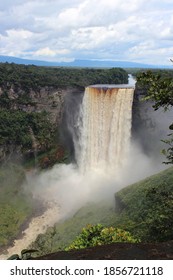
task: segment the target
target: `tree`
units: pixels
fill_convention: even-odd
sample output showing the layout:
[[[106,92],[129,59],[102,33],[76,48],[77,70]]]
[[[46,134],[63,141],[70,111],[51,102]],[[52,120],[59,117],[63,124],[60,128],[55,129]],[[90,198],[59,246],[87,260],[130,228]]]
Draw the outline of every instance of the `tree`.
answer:
[[[154,101],[153,109],[157,110],[161,107],[162,107],[166,110],[173,106],[173,78],[172,73],[171,73],[167,71],[160,71],[156,72],[148,71],[147,72],[139,73],[137,76],[137,81],[138,85],[146,89],[146,93],[145,100],[150,100]],[[173,164],[173,133],[170,133],[167,140],[161,140],[165,143],[170,147],[166,150],[165,149],[162,151],[165,155],[168,161],[167,161],[163,163],[169,164]],[[169,127],[170,130],[173,130],[173,122]]]
[[[138,84],[145,88],[147,91],[146,100],[150,99],[154,101],[155,103],[153,107],[156,110],[161,107],[165,107],[165,110],[169,108],[169,106],[173,106],[173,78],[171,74],[170,76],[170,73],[165,71],[161,72],[157,72],[147,71],[148,72],[139,73],[137,76],[137,80]]]
[[[31,255],[36,252],[38,252],[38,250],[32,250],[34,249],[29,250],[27,249],[23,249],[21,252],[21,256],[17,255],[19,254],[14,254],[7,259],[8,260],[28,260],[32,259],[32,256]]]
[[[70,246],[66,248],[66,251],[80,249],[97,246],[101,245],[114,243],[119,242],[124,242],[135,243],[140,241],[138,239],[133,237],[130,233],[124,230],[119,228],[109,227],[102,227],[104,226],[100,224],[92,225],[88,224],[85,228],[83,228],[81,232],[76,238],[70,245]]]

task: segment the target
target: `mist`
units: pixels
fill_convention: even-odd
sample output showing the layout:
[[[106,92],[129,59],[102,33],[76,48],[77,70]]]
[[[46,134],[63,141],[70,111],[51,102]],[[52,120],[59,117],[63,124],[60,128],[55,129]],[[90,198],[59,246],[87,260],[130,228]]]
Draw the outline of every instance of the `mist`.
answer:
[[[59,206],[58,213],[55,213],[55,218],[57,214],[57,221],[61,218],[65,219],[72,215],[83,206],[91,202],[96,203],[105,200],[110,201],[110,204],[114,204],[114,194],[118,191],[125,187],[160,171],[167,168],[167,165],[161,164],[165,159],[161,152],[163,145],[161,139],[165,138],[168,133],[168,129],[170,122],[171,111],[169,116],[161,110],[159,111],[154,111],[151,103],[141,107],[141,113],[143,116],[143,121],[147,119],[148,123],[143,126],[136,128],[138,132],[138,140],[131,136],[129,149],[125,159],[122,165],[116,168],[109,166],[105,168],[98,166],[89,169],[84,172],[80,169],[76,159],[70,164],[57,164],[52,169],[31,175],[28,175],[27,183],[24,187],[31,190],[34,198],[39,199],[49,206],[50,202]],[[74,97],[72,98],[69,94],[69,100],[66,96],[67,101],[66,112],[66,119],[68,132],[74,142],[79,138],[78,128],[79,124],[76,111],[80,109],[80,105],[78,101],[72,102]],[[70,110],[72,103],[74,103],[73,110]]]
[[[40,173],[39,175],[29,176],[27,186],[32,192],[34,198],[42,200],[45,204],[53,203],[56,204],[60,207],[59,213],[57,213],[57,222],[59,217],[66,218],[74,214],[76,211],[87,203],[91,202],[96,203],[104,200],[108,200],[112,203],[114,203],[114,194],[121,189],[144,178],[160,171],[167,167],[154,158],[145,155],[137,144],[133,143],[130,150],[128,158],[124,167],[117,170],[111,170],[104,172],[103,169],[96,169],[90,170],[85,173],[81,173],[76,164],[67,164],[69,165],[62,164],[56,165],[50,170]]]
[[[61,125],[61,140],[71,153],[71,164],[56,164],[50,169],[42,171],[38,170],[33,171],[27,174],[23,189],[28,195],[32,194],[33,201],[36,205],[35,209],[41,208],[41,215],[34,217],[28,227],[23,233],[24,237],[14,242],[14,246],[8,249],[8,255],[18,252],[19,253],[23,248],[23,243],[27,247],[33,242],[40,233],[44,233],[47,229],[55,224],[72,216],[82,207],[89,203],[101,203],[105,201],[115,208],[115,201],[114,197],[115,193],[124,188],[147,177],[167,168],[162,162],[166,160],[160,150],[168,147],[160,139],[166,139],[169,132],[169,126],[173,117],[173,109],[166,112],[162,109],[155,111],[151,102],[143,102],[141,99],[137,104],[137,111],[133,110],[133,89],[128,87],[123,88],[119,87],[114,91],[113,87],[105,94],[103,89],[100,95],[95,87],[93,96],[93,88],[88,90],[88,97],[84,98],[85,94],[79,90],[78,92],[67,92],[65,99],[64,113]],[[0,255],[0,259],[5,259],[7,255]],[[102,103],[106,95],[106,106]]]

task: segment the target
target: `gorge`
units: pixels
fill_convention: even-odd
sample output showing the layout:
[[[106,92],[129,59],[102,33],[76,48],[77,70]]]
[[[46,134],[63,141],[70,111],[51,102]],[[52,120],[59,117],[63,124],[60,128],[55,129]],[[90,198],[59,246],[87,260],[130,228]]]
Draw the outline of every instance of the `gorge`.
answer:
[[[82,207],[88,203],[92,203],[99,202],[103,200],[109,200],[111,206],[114,201],[114,194],[122,188],[162,169],[161,163],[156,162],[151,153],[149,157],[141,148],[140,143],[145,133],[141,134],[137,144],[133,130],[137,128],[132,127],[134,122],[134,102],[133,98],[134,92],[134,86],[107,84],[96,86],[87,86],[84,93],[65,90],[63,98],[64,110],[65,118],[63,119],[61,110],[62,123],[65,128],[63,132],[65,138],[67,129],[70,136],[70,143],[73,138],[74,158],[70,164],[56,164],[50,169],[33,174],[28,174],[28,179],[23,189],[29,189],[32,193],[33,197],[56,206],[57,211],[54,212],[53,222],[57,222],[72,216]],[[10,254],[20,252],[14,247]],[[139,128],[142,123],[139,121]],[[68,103],[71,98],[71,103]],[[46,222],[46,227],[49,226]]]
[[[65,217],[72,214],[83,205],[92,200],[102,200],[107,192],[108,197],[112,196],[114,192],[113,184],[115,183],[115,176],[124,165],[127,158],[130,146],[131,134],[132,112],[132,106],[134,90],[134,86],[124,85],[94,85],[86,88],[79,110],[76,124],[74,124],[73,138],[75,150],[76,164],[64,165],[57,165],[51,170],[42,174],[31,175],[28,182],[28,188],[33,190],[33,194],[36,198],[40,198],[47,203],[51,201],[53,209],[57,209],[54,215],[54,222],[57,221],[55,216]],[[20,251],[23,241],[16,241],[14,246],[8,249],[8,254],[12,254],[13,252]],[[36,231],[37,225],[26,232],[24,238],[27,245],[27,233],[30,243],[34,237],[33,231]],[[52,225],[52,218],[51,218],[49,227]],[[89,175],[91,177],[86,180]],[[38,225],[40,228],[40,221]]]

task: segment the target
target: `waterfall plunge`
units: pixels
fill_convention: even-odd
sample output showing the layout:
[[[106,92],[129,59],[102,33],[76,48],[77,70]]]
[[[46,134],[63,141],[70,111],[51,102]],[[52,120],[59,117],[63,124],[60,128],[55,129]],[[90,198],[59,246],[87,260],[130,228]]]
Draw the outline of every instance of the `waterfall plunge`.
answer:
[[[132,107],[134,88],[127,85],[111,86],[106,85],[104,86],[88,86],[85,91],[80,114],[79,129],[79,140],[76,146],[76,155],[78,166],[82,172],[95,169],[101,169],[105,171],[114,171],[123,166],[126,160],[130,142],[131,132],[132,111]]]

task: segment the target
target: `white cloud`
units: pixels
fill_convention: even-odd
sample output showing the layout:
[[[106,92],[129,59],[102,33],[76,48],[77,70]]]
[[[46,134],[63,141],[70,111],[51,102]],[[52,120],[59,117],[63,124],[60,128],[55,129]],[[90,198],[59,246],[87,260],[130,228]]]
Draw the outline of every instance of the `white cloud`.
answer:
[[[138,57],[138,61],[146,62],[146,61],[152,64],[158,64],[162,61],[165,60],[169,65],[169,59],[172,57],[173,53],[173,46],[165,48],[163,47],[158,46],[154,41],[148,41],[141,43],[136,46],[129,49],[128,53],[129,57],[131,57],[132,60],[137,57]],[[156,60],[158,59],[158,61]]]
[[[173,39],[173,29],[169,27],[165,27],[162,31],[161,29],[160,36],[161,38],[171,40]]]
[[[9,29],[11,30],[7,30],[5,35],[0,35],[0,43],[1,41],[0,48],[0,53],[3,54],[8,55],[6,54],[13,55],[21,55],[23,51],[24,51],[30,47],[30,41],[34,41],[36,39],[34,34],[31,32],[27,30],[22,29],[16,30],[18,29]]]
[[[34,55],[39,56],[56,56],[57,54],[64,55],[69,53],[69,50],[65,49],[53,50],[48,47],[46,47],[41,49],[40,49],[35,52]]]
[[[52,60],[69,59],[74,57],[81,58],[92,58],[126,60],[141,61],[150,62],[151,60],[157,63],[166,64],[169,54],[172,58],[173,18],[173,5],[172,1],[166,0],[151,0],[147,2],[143,0],[129,0],[128,3],[121,0],[74,0],[70,1],[64,0],[49,0],[35,1],[6,0],[2,6],[0,3],[0,52],[7,55],[12,54],[18,56],[38,58],[43,60],[51,58]],[[152,41],[155,47],[151,44]],[[163,55],[159,56],[160,52]]]

